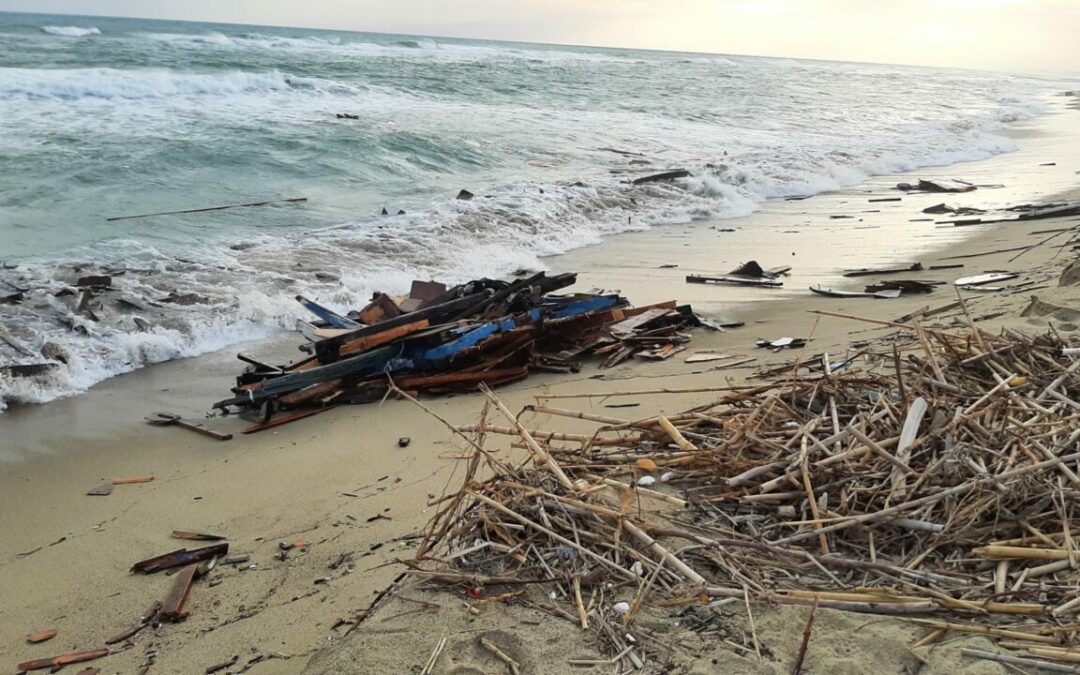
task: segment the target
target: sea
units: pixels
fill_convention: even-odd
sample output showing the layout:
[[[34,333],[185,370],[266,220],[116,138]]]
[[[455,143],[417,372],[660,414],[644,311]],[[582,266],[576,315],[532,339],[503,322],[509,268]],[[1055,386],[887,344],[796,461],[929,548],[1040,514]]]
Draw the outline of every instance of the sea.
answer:
[[[305,313],[293,298],[302,294],[341,312],[363,306],[375,290],[403,294],[413,279],[463,280],[545,268],[545,257],[600,242],[612,233],[745,216],[769,199],[809,195],[858,184],[868,177],[989,157],[1017,149],[1003,133],[1010,123],[1040,115],[1059,82],[1003,73],[722,55],[561,46],[338,31],[115,18],[0,13],[0,408],[76,394],[107,378],[157,362],[188,357],[291,330]],[[86,294],[72,286],[90,274],[111,276],[112,291]],[[683,179],[634,185],[633,179],[677,168],[691,172]],[[263,206],[130,218],[121,217],[264,202]],[[42,366],[16,375],[11,366]]]

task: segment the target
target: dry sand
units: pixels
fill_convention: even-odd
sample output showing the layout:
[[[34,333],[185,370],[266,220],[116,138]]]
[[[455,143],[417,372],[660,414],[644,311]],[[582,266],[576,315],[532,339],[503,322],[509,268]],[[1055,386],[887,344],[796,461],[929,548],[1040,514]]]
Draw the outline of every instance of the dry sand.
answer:
[[[170,577],[131,575],[126,570],[136,560],[191,544],[167,537],[174,528],[226,534],[235,553],[250,553],[252,569],[220,567],[193,588],[187,621],[146,631],[96,665],[108,673],[136,673],[149,661],[151,673],[197,673],[237,655],[237,665],[220,672],[283,673],[418,673],[441,636],[449,640],[435,673],[493,673],[505,671],[476,641],[483,635],[508,648],[527,673],[612,672],[612,667],[570,668],[567,658],[601,658],[594,641],[572,623],[526,606],[491,604],[471,614],[463,596],[408,586],[349,636],[334,622],[357,614],[402,571],[393,560],[412,556],[413,538],[433,511],[427,504],[460,478],[459,446],[440,423],[404,400],[336,410],[251,437],[238,435],[243,423],[231,417],[207,423],[238,437],[222,444],[176,429],[156,429],[140,423],[142,415],[164,408],[194,417],[224,393],[238,367],[229,352],[159,366],[108,381],[81,397],[0,416],[0,542],[0,658],[8,663],[102,645],[103,640],[135,625],[141,612],[170,590]],[[1048,198],[1075,183],[1074,153],[1048,130],[1060,117],[1025,129],[1021,153],[920,175],[972,177],[979,183],[1009,183],[1013,188],[870,204],[873,196],[897,196],[886,187],[913,176],[879,178],[859,188],[796,202],[774,202],[748,219],[679,226],[614,237],[606,243],[550,260],[552,268],[581,270],[580,287],[617,287],[638,304],[675,297],[713,315],[745,319],[748,326],[722,334],[696,330],[690,351],[660,364],[629,363],[604,372],[591,363],[576,377],[537,376],[498,392],[511,409],[517,410],[542,394],[720,386],[737,383],[759,365],[792,358],[753,348],[758,337],[813,336],[807,353],[843,354],[854,340],[874,340],[884,329],[806,312],[813,309],[885,319],[956,300],[952,285],[927,296],[886,301],[820,298],[801,290],[813,282],[841,286],[836,268],[917,259],[930,266],[951,257],[1030,244],[1046,237],[1032,232],[1074,226],[1077,219],[959,229],[912,222],[924,206],[941,201],[977,205]],[[706,639],[678,628],[673,610],[643,616],[643,626],[676,647],[670,670],[653,663],[651,672],[712,673],[780,673],[789,670],[806,616],[805,608],[755,606],[754,616],[763,659],[753,654],[744,609],[730,604],[719,609],[717,633]],[[906,648],[924,630],[894,619],[820,611],[806,666],[817,673],[916,672],[918,661]],[[1005,312],[982,325],[1076,331],[1077,320],[1018,316],[1032,293],[1056,305],[1080,308],[1080,286],[1057,287],[1061,268],[1077,254],[1056,247],[1061,237],[1010,261],[1016,252],[956,260],[965,268],[914,275],[943,281],[994,269],[1020,270],[1040,290],[969,295],[975,318]],[[754,256],[765,265],[796,265],[784,292],[698,287],[681,281],[688,271],[723,271]],[[709,394],[620,397],[640,407],[610,411],[602,401],[565,403],[618,416],[639,417],[708,403]],[[1001,666],[960,658],[957,648],[985,642],[971,638],[950,641],[930,652],[922,673],[1002,673]],[[426,400],[432,410],[456,424],[475,422],[481,404],[474,396]],[[685,363],[683,356],[703,348],[758,359],[735,369]],[[120,486],[108,497],[87,497],[84,492],[109,478],[153,473],[152,483]],[[526,415],[528,425],[571,430],[588,426]],[[58,630],[57,638],[39,645],[25,644],[24,635],[44,627]],[[279,542],[308,544],[279,561]],[[396,446],[400,436],[412,437],[408,448]],[[831,220],[833,214],[865,218]]]

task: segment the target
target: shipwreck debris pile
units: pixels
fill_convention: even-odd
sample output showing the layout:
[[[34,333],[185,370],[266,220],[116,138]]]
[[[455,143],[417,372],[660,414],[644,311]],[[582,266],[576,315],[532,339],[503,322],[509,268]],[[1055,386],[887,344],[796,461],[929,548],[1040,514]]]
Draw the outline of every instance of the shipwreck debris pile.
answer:
[[[266,428],[341,403],[362,403],[383,399],[392,383],[406,391],[436,394],[475,390],[479,384],[495,386],[523,379],[531,372],[577,372],[585,355],[603,356],[603,367],[611,367],[631,357],[661,360],[681,351],[690,339],[685,330],[702,325],[720,328],[696,316],[690,307],[672,301],[632,309],[626,299],[615,293],[553,294],[575,283],[576,274],[547,275],[539,273],[514,282],[483,279],[451,288],[432,282],[414,282],[410,295],[399,302],[380,292],[353,317],[341,316],[303,297],[296,298],[321,319],[319,325],[301,322],[300,331],[313,342],[305,346],[312,356],[280,368],[240,355],[251,367],[238,377],[233,397],[215,403],[216,408],[258,409],[261,423],[248,431]],[[290,412],[272,420],[279,411]]]
[[[533,413],[595,422],[594,434],[528,428],[489,391],[478,424],[456,428],[473,450],[462,488],[441,498],[409,573],[431,581],[468,586],[470,597],[491,597],[537,587],[556,601],[542,603],[554,613],[594,631],[611,654],[640,663],[669,648],[634,627],[634,618],[644,608],[683,607],[727,598],[904,616],[928,631],[915,647],[929,646],[949,632],[982,634],[1012,649],[1037,662],[1075,661],[1069,647],[1077,634],[1080,517],[1074,507],[1080,491],[1080,359],[1053,333],[1034,339],[1008,331],[992,336],[973,327],[945,331],[915,322],[854,360],[830,364],[827,353],[760,374],[761,384],[716,389],[719,400],[681,413],[629,421],[561,407],[529,406]],[[485,448],[498,434],[510,434],[529,457],[518,463]]]

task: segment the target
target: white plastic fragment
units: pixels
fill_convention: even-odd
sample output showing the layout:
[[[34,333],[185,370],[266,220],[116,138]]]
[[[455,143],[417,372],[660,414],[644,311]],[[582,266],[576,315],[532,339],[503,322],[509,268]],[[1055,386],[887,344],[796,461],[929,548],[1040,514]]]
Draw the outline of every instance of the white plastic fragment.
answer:
[[[620,615],[624,615],[628,613],[630,608],[630,603],[622,601],[624,602],[618,602],[614,604],[613,608],[616,613]]]
[[[643,476],[637,480],[637,485],[639,486],[646,487],[654,485],[656,482],[656,478],[652,476]]]

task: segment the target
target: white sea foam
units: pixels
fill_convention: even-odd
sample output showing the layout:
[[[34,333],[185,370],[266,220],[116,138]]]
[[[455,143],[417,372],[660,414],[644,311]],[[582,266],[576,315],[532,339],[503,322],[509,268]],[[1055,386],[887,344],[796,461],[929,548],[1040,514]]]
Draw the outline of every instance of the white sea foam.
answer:
[[[230,47],[235,45],[233,39],[219,32],[213,31],[205,33],[146,33],[140,34],[141,37],[155,41],[196,48],[208,46]]]
[[[692,165],[693,176],[672,182],[631,187],[616,180],[598,178],[586,185],[506,183],[469,202],[441,198],[424,211],[309,230],[260,235],[235,251],[224,243],[203,245],[198,260],[179,259],[137,242],[118,242],[71,252],[72,260],[92,259],[131,272],[115,278],[116,294],[141,306],[155,305],[153,327],[147,332],[135,331],[130,310],[118,311],[105,294],[98,322],[90,322],[72,312],[71,305],[54,297],[60,279],[74,276],[49,260],[17,270],[20,284],[36,289],[22,305],[10,311],[28,311],[36,316],[17,323],[36,327],[27,344],[36,351],[50,341],[67,354],[67,362],[45,376],[0,379],[0,411],[5,402],[42,402],[79,393],[98,382],[146,365],[204,353],[289,329],[305,314],[291,296],[303,293],[342,313],[363,305],[374,290],[403,293],[413,278],[436,278],[453,283],[481,276],[504,276],[516,269],[544,269],[542,257],[597,243],[609,234],[705,219],[749,215],[765,198],[814,193],[858,183],[873,173],[898,171],[929,160],[944,163],[981,157],[1009,149],[1008,142],[988,135],[984,143],[929,155],[869,153],[843,162],[813,157],[780,161],[771,156],[733,160],[723,165]],[[207,302],[178,307],[160,301],[174,289],[202,296]],[[320,279],[314,272],[338,276],[337,282]],[[71,324],[85,328],[87,336],[71,332]],[[52,311],[41,311],[41,302],[50,304]]]
[[[101,35],[100,29],[93,27],[59,26],[44,26],[40,29],[45,33],[56,36],[65,37],[85,37],[93,35]]]
[[[217,32],[202,33],[140,33],[141,38],[167,43],[177,48],[196,49],[215,48],[225,50],[261,50],[279,52],[324,52],[358,57],[379,56],[449,60],[500,59],[519,59],[542,62],[557,61],[633,62],[638,60],[615,53],[583,50],[572,51],[546,47],[520,49],[488,45],[445,42],[430,38],[402,38],[378,42],[327,36],[296,37],[258,33],[248,33],[228,35]],[[733,65],[731,61],[725,59],[703,58],[706,63]]]
[[[698,55],[650,55],[431,40],[292,34],[211,32],[128,34],[113,67],[70,68],[66,59],[41,68],[0,68],[0,163],[14,157],[10,212],[27,225],[0,231],[0,236],[24,237],[28,231],[71,236],[78,245],[40,247],[38,258],[16,259],[18,270],[0,269],[0,287],[31,288],[22,305],[0,305],[0,323],[36,352],[49,341],[66,353],[68,360],[43,377],[9,378],[0,369],[0,406],[12,401],[39,402],[77,393],[108,377],[153,363],[194,355],[290,328],[304,313],[291,298],[300,292],[343,312],[363,305],[372,291],[404,292],[413,277],[454,281],[544,266],[541,257],[596,243],[608,234],[694,220],[747,215],[768,198],[810,194],[857,184],[870,176],[987,157],[1016,147],[998,133],[1006,123],[1038,114],[1030,86],[1004,76]],[[256,194],[310,195],[303,209],[231,211],[193,217],[104,224],[104,216],[253,200]],[[85,262],[129,272],[113,277],[116,290],[100,296],[96,323],[75,312],[76,298],[54,296],[87,270]],[[691,178],[631,187],[627,173],[687,167]],[[173,292],[197,294],[206,301],[179,306],[162,300]],[[399,200],[410,212],[400,216],[366,217]],[[650,164],[631,166],[627,157],[600,148],[640,151]],[[464,185],[479,195],[470,203],[446,198]],[[173,69],[130,65],[155,61],[165,51]],[[55,41],[38,34],[47,56],[56,50]],[[149,320],[149,331],[137,331],[133,315]],[[118,296],[144,309],[119,305]]]
[[[0,68],[0,98],[13,97],[72,99],[146,99],[198,95],[220,95],[289,89],[291,80],[284,74],[276,71],[258,73],[241,71],[207,73],[179,72],[166,69],[125,69],[103,68],[68,69]],[[312,77],[305,82],[316,82]]]

